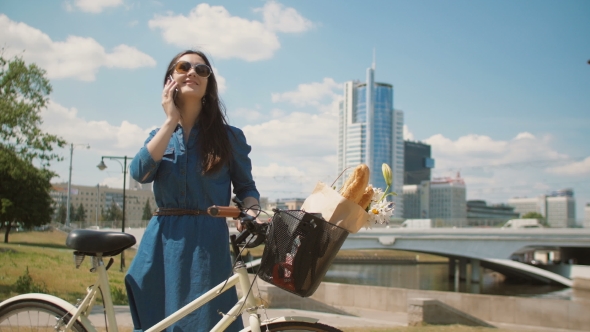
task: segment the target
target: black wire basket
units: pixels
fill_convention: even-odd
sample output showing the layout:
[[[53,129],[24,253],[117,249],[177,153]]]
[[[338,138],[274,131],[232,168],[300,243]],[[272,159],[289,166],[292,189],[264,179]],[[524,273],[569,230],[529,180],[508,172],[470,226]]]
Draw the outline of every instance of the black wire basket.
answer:
[[[303,297],[309,297],[316,291],[337,253],[348,236],[348,232],[344,229],[328,222],[316,215],[299,210],[276,210],[266,236],[266,243],[258,272],[258,276],[263,280],[272,284],[282,289]]]

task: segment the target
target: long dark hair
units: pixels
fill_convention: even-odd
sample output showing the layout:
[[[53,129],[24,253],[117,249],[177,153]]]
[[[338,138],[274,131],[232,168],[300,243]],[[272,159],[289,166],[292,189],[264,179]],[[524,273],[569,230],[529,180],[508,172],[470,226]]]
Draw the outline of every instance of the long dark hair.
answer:
[[[218,89],[215,74],[211,73],[209,77],[204,98],[203,107],[197,119],[196,125],[198,129],[198,140],[200,143],[198,147],[201,154],[201,166],[203,174],[211,174],[217,172],[225,164],[229,161],[232,153],[232,149],[226,126],[228,125],[225,107],[218,95]],[[174,66],[180,57],[187,54],[195,54],[201,57],[210,68],[212,68],[209,61],[203,52],[191,50],[186,50],[176,55],[171,61],[164,77],[164,85],[174,70]]]

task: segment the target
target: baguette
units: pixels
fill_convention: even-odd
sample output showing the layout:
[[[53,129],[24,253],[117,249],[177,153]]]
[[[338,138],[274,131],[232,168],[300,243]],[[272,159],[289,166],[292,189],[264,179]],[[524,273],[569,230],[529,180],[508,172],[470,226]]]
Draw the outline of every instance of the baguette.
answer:
[[[367,187],[366,187],[365,191],[360,200],[358,204],[359,205],[364,209],[366,210],[370,203],[372,199],[374,194],[374,190],[372,186],[370,185]]]
[[[340,191],[340,193],[343,197],[352,201],[358,204],[360,201],[367,187],[369,180],[370,172],[368,166],[365,164],[361,164],[356,167],[351,175],[347,179],[344,185]]]

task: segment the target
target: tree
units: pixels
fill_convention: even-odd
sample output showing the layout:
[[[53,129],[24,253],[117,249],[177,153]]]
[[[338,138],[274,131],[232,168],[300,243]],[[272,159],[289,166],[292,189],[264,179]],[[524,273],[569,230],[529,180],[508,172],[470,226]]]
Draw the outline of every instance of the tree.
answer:
[[[113,226],[118,226],[117,221],[122,220],[123,213],[118,204],[113,200],[110,205],[107,209],[105,215],[105,219],[108,221],[114,221]]]
[[[61,203],[58,208],[57,214],[56,217],[56,221],[62,224],[65,224],[66,219],[67,215],[67,211],[66,207],[64,203]]]
[[[70,221],[75,221],[79,220],[77,219],[76,210],[73,204],[74,203],[70,203]]]
[[[51,187],[50,180],[54,173],[44,169],[37,169],[31,164],[19,158],[15,153],[0,146],[0,220],[7,222],[5,231],[4,242],[8,244],[9,233],[14,223],[19,222],[24,223],[24,227],[28,228],[45,224],[51,221],[51,216],[53,212],[52,203],[52,199],[49,193]]]
[[[50,161],[55,160],[60,161],[64,159],[52,151],[55,145],[62,147],[67,143],[56,135],[45,133],[40,129],[42,122],[40,113],[47,105],[52,88],[48,80],[45,76],[45,71],[34,64],[27,66],[20,56],[9,60],[4,59],[2,50],[0,53],[0,146],[15,152],[18,156],[28,162],[38,160],[43,168],[50,165]]]
[[[84,207],[81,202],[77,209],[75,214],[76,218],[75,221],[85,221],[87,217],[85,208]]]
[[[142,218],[142,220],[149,220],[152,218],[153,212],[148,198],[147,200],[146,198],[146,203],[144,207]]]
[[[0,220],[8,222],[5,233],[5,242],[8,242],[8,236],[13,222],[23,222],[26,227],[41,225],[50,221],[52,213],[50,191],[51,187],[50,180],[56,174],[46,169],[52,160],[63,160],[60,156],[53,152],[54,146],[63,147],[66,142],[57,136],[45,133],[40,129],[42,122],[40,113],[47,105],[51,88],[49,81],[45,76],[45,71],[33,64],[27,66],[20,56],[7,60],[3,56],[3,51],[0,51],[0,205]],[[34,168],[33,162],[37,162],[42,169]]]
[[[521,218],[524,219],[535,219],[539,220],[539,223],[546,227],[550,227],[546,220],[540,213],[536,212],[528,212],[524,214],[523,214]]]

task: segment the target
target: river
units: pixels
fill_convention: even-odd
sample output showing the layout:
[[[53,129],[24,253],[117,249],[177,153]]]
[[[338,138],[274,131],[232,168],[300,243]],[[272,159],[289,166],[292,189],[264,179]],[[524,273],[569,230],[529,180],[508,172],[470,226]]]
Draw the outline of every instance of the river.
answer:
[[[590,292],[582,291],[577,291],[571,288],[555,285],[517,284],[506,282],[501,274],[485,269],[483,274],[482,283],[478,284],[464,281],[460,282],[458,290],[455,289],[454,280],[449,278],[448,263],[436,264],[431,263],[427,264],[333,264],[322,281],[338,283],[367,285],[413,289],[444,291],[457,291],[467,293],[514,296],[560,299],[572,300],[581,298],[590,301]]]

